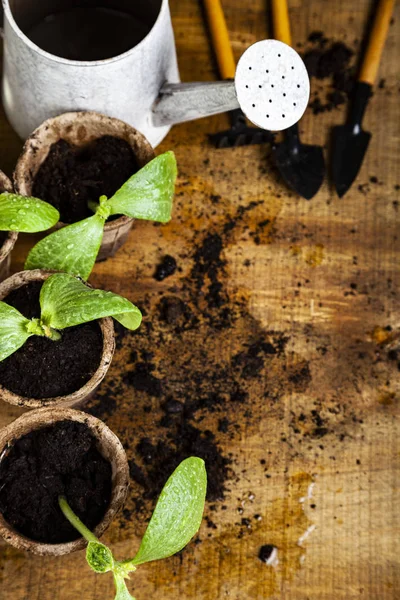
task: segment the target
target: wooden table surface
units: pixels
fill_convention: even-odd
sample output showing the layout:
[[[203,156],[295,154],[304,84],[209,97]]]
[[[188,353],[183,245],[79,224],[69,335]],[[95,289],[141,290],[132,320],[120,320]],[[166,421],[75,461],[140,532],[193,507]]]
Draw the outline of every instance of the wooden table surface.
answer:
[[[160,228],[145,222],[135,223],[127,244],[112,260],[96,265],[91,282],[127,296],[146,309],[145,322],[156,321],[160,294],[183,294],[188,274],[193,265],[193,248],[209,233],[221,233],[228,216],[241,215],[224,241],[224,284],[241,311],[233,326],[216,332],[200,323],[190,334],[176,335],[166,331],[161,344],[148,335],[161,371],[176,373],[176,354],[198,362],[203,339],[208,353],[201,358],[205,373],[220,359],[226,363],[255,336],[285,340],[285,350],[264,362],[260,378],[249,386],[245,409],[225,408],[226,416],[238,426],[227,435],[217,429],[221,413],[210,413],[196,425],[213,431],[223,456],[233,459],[225,499],[206,509],[212,523],[202,525],[199,544],[191,544],[182,555],[141,567],[132,577],[132,590],[138,600],[150,597],[171,600],[177,598],[259,600],[267,598],[306,600],[396,599],[400,595],[399,493],[400,442],[397,418],[400,388],[396,341],[400,329],[399,152],[400,133],[399,102],[400,10],[397,5],[379,74],[386,84],[373,95],[364,123],[374,136],[356,184],[341,201],[326,182],[310,203],[289,192],[275,175],[266,146],[213,150],[205,134],[227,128],[226,114],[175,127],[157,151],[175,150],[180,170],[173,222]],[[39,558],[0,544],[0,600],[105,600],[114,598],[111,576],[95,576],[86,565],[83,552],[60,559]],[[373,2],[369,0],[290,0],[294,46],[304,43],[312,30],[322,30],[329,38],[342,40],[358,51]],[[182,80],[215,80],[216,72],[198,0],[170,0]],[[155,441],[166,434],[158,425],[163,400],[122,385],[116,407],[103,417],[125,444],[130,459],[136,459],[135,441],[145,434]],[[251,43],[268,36],[269,19],[265,0],[223,0],[236,58]],[[151,505],[146,504],[145,517],[115,522],[105,536],[120,558],[135,553]],[[304,140],[327,146],[330,127],[343,121],[343,107],[317,116],[308,111],[300,124]],[[1,113],[0,118],[0,167],[10,175],[22,145]],[[167,252],[176,258],[181,271],[161,283],[153,278],[155,266]],[[118,349],[108,379],[122,376],[128,354],[136,347],[133,335]],[[21,236],[13,255],[13,271],[20,270],[34,236]],[[257,558],[262,544],[276,545],[279,564],[270,567]],[[4,404],[0,408],[0,425],[5,425],[24,411]],[[143,492],[135,482],[128,505],[131,511]]]

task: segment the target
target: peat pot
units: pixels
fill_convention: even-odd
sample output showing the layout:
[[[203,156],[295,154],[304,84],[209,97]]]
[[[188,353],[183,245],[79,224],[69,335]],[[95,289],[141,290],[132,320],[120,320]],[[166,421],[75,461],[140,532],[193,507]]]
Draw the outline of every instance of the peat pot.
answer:
[[[55,408],[51,407],[32,411],[26,413],[0,431],[0,460],[4,458],[8,450],[17,439],[35,430],[50,426],[60,421],[70,420],[85,424],[97,441],[97,449],[110,464],[112,474],[110,503],[101,521],[94,530],[95,536],[101,536],[109,526],[117,513],[123,505],[127,495],[129,484],[129,469],[126,455],[121,443],[115,434],[100,420],[83,412],[67,408]],[[61,556],[84,548],[88,542],[82,537],[67,543],[51,544],[34,541],[21,534],[8,524],[0,512],[0,534],[6,542],[20,550],[26,550],[39,555]]]
[[[144,136],[131,126],[122,121],[93,112],[71,112],[48,120],[43,123],[30,135],[25,144],[14,171],[14,181],[15,191],[22,195],[31,196],[34,181],[40,167],[48,155],[51,145],[63,139],[79,148],[85,146],[94,140],[103,136],[111,136],[123,139],[130,145],[139,169],[152,160],[155,156],[153,148]],[[133,219],[123,215],[115,219],[107,221],[105,225],[102,243],[98,254],[97,261],[103,260],[114,254],[125,242],[133,223]],[[63,227],[63,223],[59,222],[57,227]]]
[[[0,281],[4,279],[9,275],[9,271],[11,259],[11,253],[12,251],[18,236],[17,232],[4,232],[4,238],[2,244],[0,241]],[[13,191],[12,184],[9,178],[0,170],[0,193]]]
[[[100,327],[102,336],[102,350],[99,365],[88,381],[83,386],[69,394],[54,397],[38,398],[25,397],[11,391],[0,385],[0,399],[12,404],[29,408],[37,408],[51,405],[52,407],[61,406],[65,406],[69,407],[81,405],[91,397],[106,374],[111,363],[115,347],[114,328],[112,318],[107,318],[99,319],[98,323]],[[1,283],[0,284],[0,300],[4,300],[11,292],[32,282],[39,281],[44,281],[53,273],[49,271],[37,270],[18,272]],[[50,342],[53,344],[59,343],[57,342]]]

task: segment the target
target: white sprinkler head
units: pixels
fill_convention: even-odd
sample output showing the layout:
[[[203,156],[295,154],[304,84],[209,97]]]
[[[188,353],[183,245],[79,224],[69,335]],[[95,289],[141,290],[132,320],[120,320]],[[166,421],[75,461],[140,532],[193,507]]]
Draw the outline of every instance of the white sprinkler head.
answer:
[[[310,84],[308,74],[303,61],[295,50],[282,42],[270,39],[258,42],[249,47],[241,57],[238,63],[235,76],[235,85],[237,98],[241,108],[249,120],[260,128],[273,131],[278,131],[286,129],[298,122],[307,108],[310,92]]]

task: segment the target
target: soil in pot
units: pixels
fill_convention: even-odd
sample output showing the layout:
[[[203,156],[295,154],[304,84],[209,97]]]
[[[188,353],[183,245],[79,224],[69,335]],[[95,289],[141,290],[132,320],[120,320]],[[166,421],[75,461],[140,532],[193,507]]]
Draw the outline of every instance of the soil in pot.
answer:
[[[101,360],[103,345],[101,329],[97,322],[90,322],[85,324],[63,329],[61,341],[53,341],[47,338],[35,336],[30,337],[19,350],[0,363],[0,384],[13,393],[26,397],[38,399],[68,395],[79,389],[90,379],[97,369]],[[11,292],[3,301],[19,310],[26,318],[38,318],[40,314],[39,296],[42,282],[32,282]]]
[[[96,447],[96,440],[86,424],[65,420],[50,426],[30,432],[16,441],[0,462],[0,510],[6,521],[20,533],[33,540],[45,543],[63,543],[75,540],[80,536],[64,517],[58,506],[58,495],[65,495],[71,507],[84,523],[91,529],[97,526],[103,518],[110,502],[112,486],[112,471],[110,463],[100,454]]]
[[[132,149],[128,143],[123,139],[111,136],[104,136],[83,147],[77,147],[62,139],[52,145],[48,154],[38,171],[33,184],[32,195],[40,198],[50,203],[60,211],[60,220],[64,223],[74,223],[94,214],[88,207],[88,201],[98,202],[101,195],[112,196],[139,168]]]

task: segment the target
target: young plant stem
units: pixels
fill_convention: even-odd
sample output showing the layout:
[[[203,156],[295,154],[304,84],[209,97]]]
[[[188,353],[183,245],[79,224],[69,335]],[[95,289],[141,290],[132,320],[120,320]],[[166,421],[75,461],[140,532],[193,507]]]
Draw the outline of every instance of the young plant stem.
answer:
[[[47,337],[53,341],[60,341],[62,337],[60,332],[59,332],[53,328],[45,326],[44,325],[44,329],[46,337]]]
[[[54,341],[59,341],[61,338],[61,334],[55,329],[44,324],[41,320],[42,319],[34,318],[27,324],[27,329],[29,333],[39,336],[43,336],[48,338]]]
[[[65,517],[66,517],[73,527],[75,527],[88,542],[99,542],[98,538],[89,530],[75,514],[70,507],[65,497],[61,495],[58,500],[59,501],[59,505]]]

